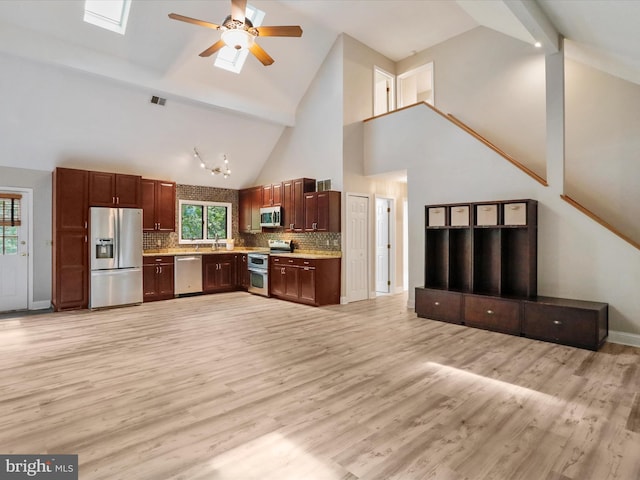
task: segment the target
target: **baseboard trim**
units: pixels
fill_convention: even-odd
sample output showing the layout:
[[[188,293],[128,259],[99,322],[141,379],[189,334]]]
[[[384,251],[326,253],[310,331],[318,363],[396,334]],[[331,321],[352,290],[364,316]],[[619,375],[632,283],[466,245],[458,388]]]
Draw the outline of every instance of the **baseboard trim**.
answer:
[[[613,343],[631,346],[640,347],[640,335],[636,334],[610,330],[606,341]]]
[[[346,296],[344,297],[340,297],[340,303],[341,305],[345,305],[349,303],[347,298]]]
[[[51,308],[51,304],[50,300],[44,300],[42,301],[32,301],[29,305],[28,309],[31,310],[42,310]]]

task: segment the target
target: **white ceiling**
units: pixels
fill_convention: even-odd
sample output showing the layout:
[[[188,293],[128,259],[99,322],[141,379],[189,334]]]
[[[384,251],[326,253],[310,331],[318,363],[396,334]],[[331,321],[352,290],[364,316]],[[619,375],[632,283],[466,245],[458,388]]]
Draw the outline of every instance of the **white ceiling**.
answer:
[[[126,35],[122,36],[82,22],[84,1],[80,0],[1,0],[0,5],[0,53],[77,70],[134,86],[151,94],[186,100],[213,108],[219,115],[231,111],[278,128],[294,125],[297,107],[338,35],[343,32],[396,61],[481,25],[489,27],[524,41],[534,41],[532,33],[512,7],[532,5],[528,0],[250,0],[251,4],[266,12],[264,25],[301,25],[304,32],[302,38],[261,38],[257,41],[276,61],[267,68],[250,56],[239,75],[213,67],[213,60],[200,58],[198,54],[219,39],[219,32],[167,18],[173,12],[221,24],[230,11],[230,0],[133,0]],[[636,20],[640,17],[640,0],[538,0],[538,4],[561,33],[587,48],[594,49],[640,71],[640,35]],[[253,158],[251,168],[258,173],[278,136],[266,140],[263,155]],[[227,143],[244,142],[244,132],[238,132],[238,138],[224,138]],[[156,156],[157,152],[148,151],[145,156]],[[238,155],[249,152],[232,152]]]

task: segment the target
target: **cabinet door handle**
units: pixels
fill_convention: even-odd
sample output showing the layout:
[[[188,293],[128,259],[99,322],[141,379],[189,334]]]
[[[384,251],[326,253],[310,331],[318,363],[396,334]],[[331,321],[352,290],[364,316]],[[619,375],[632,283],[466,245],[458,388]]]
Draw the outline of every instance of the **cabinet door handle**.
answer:
[[[489,309],[488,311],[487,309],[487,314],[491,315],[494,314],[494,311]]]
[[[439,301],[435,301],[434,304],[435,306],[439,306],[440,304],[440,302]]]
[[[553,324],[558,326],[562,325],[562,321],[556,320],[555,321],[554,319]]]
[[[160,267],[156,266],[155,271],[156,274],[160,273],[159,272],[159,268]]]

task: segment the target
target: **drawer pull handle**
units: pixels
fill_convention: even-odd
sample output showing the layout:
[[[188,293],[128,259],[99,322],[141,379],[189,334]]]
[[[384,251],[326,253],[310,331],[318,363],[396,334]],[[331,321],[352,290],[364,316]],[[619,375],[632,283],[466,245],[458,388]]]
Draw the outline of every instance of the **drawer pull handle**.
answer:
[[[465,211],[465,209],[461,208],[456,208],[455,211],[456,212],[460,213]]]
[[[440,304],[440,302],[436,301],[434,303],[435,306],[439,306]]]
[[[520,208],[520,206],[516,205],[511,205],[508,207],[512,210],[519,210]]]
[[[493,310],[487,310],[487,314],[491,315],[495,313],[494,312]]]
[[[553,324],[558,326],[561,325],[562,325],[562,321],[556,320],[555,321],[554,319]]]
[[[494,208],[490,207],[482,207],[481,210],[484,211],[490,211]]]

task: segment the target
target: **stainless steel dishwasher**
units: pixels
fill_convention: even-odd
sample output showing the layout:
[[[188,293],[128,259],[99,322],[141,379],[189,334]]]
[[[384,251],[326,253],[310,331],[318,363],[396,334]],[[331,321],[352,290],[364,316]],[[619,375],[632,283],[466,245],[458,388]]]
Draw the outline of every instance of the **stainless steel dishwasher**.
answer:
[[[174,290],[176,295],[202,292],[202,259],[201,255],[191,255],[187,256],[175,256],[175,283]]]

